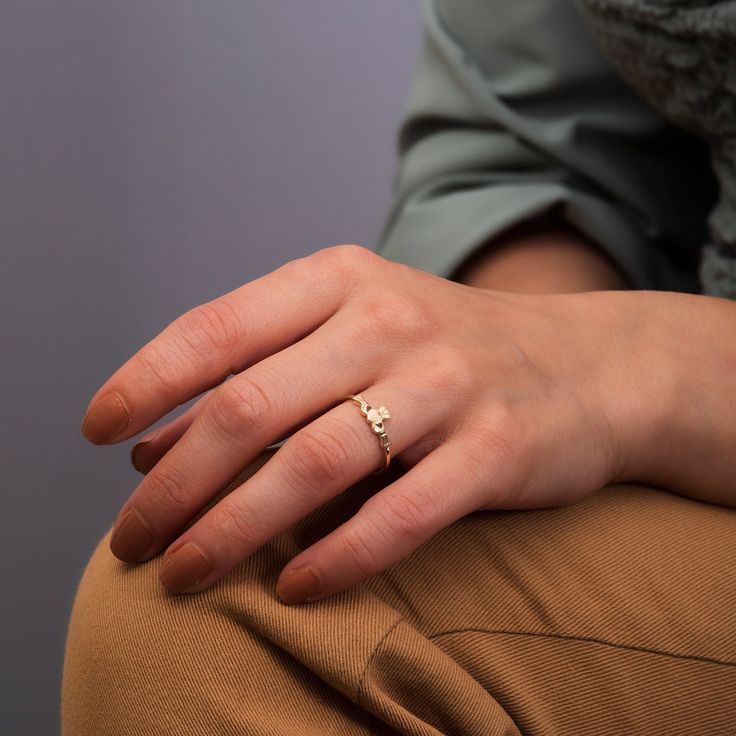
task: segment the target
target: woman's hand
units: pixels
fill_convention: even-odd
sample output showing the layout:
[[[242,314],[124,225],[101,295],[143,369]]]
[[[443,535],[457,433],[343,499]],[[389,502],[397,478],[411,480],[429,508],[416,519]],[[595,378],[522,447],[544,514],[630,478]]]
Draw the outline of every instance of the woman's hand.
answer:
[[[642,463],[641,450],[663,426],[663,408],[680,387],[672,371],[663,379],[656,372],[665,356],[651,353],[660,293],[604,291],[575,294],[512,294],[459,284],[385,259],[360,246],[340,244],[297,259],[181,316],[121,367],[94,395],[83,424],[83,434],[94,443],[113,443],[130,438],[185,401],[214,388],[184,416],[165,429],[176,439],[122,507],[110,545],[114,554],[129,563],[150,559],[167,547],[160,577],[173,593],[206,588],[280,532],[383,464],[377,437],[348,395],[361,393],[371,405],[388,407],[392,456],[408,471],[367,501],[353,518],[290,561],[278,581],[306,565],[320,589],[303,594],[317,600],[349,587],[404,558],[441,529],[474,510],[549,507],[573,503],[632,473],[659,472],[657,457]],[[186,523],[267,446],[288,438],[268,463],[181,534]],[[276,590],[288,602],[294,602],[280,584]]]

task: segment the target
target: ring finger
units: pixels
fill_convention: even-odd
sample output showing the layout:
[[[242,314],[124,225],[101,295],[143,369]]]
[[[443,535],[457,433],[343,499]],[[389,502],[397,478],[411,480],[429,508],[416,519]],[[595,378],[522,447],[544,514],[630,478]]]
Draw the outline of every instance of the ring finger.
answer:
[[[383,361],[390,353],[390,345],[378,354],[360,347],[356,327],[359,323],[350,309],[345,309],[300,341],[268,357],[222,384],[206,401],[205,405],[178,441],[143,479],[119,512],[110,544],[112,552],[123,561],[139,562],[156,555],[200,508],[266,447],[314,418],[339,401],[358,384],[369,385],[386,366]]]
[[[193,525],[166,551],[160,576],[163,584],[173,593],[205,589],[273,537],[384,464],[384,452],[376,432],[355,402],[346,400],[295,433],[256,474],[226,496]],[[390,385],[379,383],[360,393],[374,409],[385,405],[391,414],[382,427],[389,436],[392,456],[417,442],[447,419],[451,410],[451,402],[437,401],[431,390],[399,388],[394,380]]]

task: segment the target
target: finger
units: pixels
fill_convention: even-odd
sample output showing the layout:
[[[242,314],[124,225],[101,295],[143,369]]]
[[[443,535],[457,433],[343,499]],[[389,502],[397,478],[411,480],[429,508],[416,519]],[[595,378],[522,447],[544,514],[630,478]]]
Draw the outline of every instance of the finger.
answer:
[[[337,311],[345,296],[350,272],[362,267],[365,272],[376,263],[377,256],[362,246],[341,245],[323,249],[309,256],[290,261],[273,271],[223,296],[194,308],[178,318],[131,358],[103,384],[91,401],[82,424],[82,433],[91,442],[102,444],[124,440],[139,432],[177,406],[220,383],[227,377],[294,342],[315,329]]]
[[[282,571],[276,585],[276,593],[283,602],[290,604],[320,600],[364,581],[406,558],[433,536],[454,522],[477,508],[483,484],[487,495],[488,473],[469,472],[468,464],[464,462],[462,445],[455,436],[439,446],[391,484],[367,500],[354,516],[290,561]]]
[[[356,403],[346,400],[292,436],[262,468],[205,514],[166,551],[160,576],[163,584],[172,592],[183,592],[199,581],[196,590],[201,590],[210,585],[276,535],[365,476],[383,466],[383,453],[378,438]],[[385,420],[384,429],[391,439],[391,453],[397,453],[416,442],[440,423],[451,408],[439,401],[428,402],[426,392],[409,392],[392,385],[372,385],[361,394],[388,407],[392,417]],[[208,570],[202,568],[204,558]],[[196,559],[200,566],[191,564]]]
[[[157,463],[174,445],[183,435],[202,410],[207,400],[211,395],[209,391],[192,406],[178,417],[143,438],[132,447],[130,457],[133,467],[142,474],[147,474]]]
[[[216,390],[182,437],[145,477],[121,509],[110,544],[112,552],[122,560],[133,562],[152,557],[179,532],[189,519],[264,449],[299,423],[313,419],[340,402],[358,386],[370,385],[382,367],[371,352],[355,350],[357,325],[354,315],[347,308],[300,342],[266,359],[226,382]],[[131,508],[135,513],[122,523]]]
[[[206,399],[213,393],[209,392],[190,408],[174,420],[141,439],[131,450],[131,463],[136,470],[144,475],[151,471],[159,461],[179,440],[202,410]],[[279,444],[287,437],[279,437],[273,444]],[[298,429],[309,420],[306,420],[296,427]]]

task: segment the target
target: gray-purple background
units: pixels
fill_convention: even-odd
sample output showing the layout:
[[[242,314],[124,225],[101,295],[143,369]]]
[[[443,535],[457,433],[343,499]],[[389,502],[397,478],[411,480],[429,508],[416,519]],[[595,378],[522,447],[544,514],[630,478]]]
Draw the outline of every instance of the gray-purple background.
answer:
[[[58,733],[59,690],[65,631],[75,588],[90,553],[139,479],[127,461],[131,442],[103,449],[86,444],[78,430],[91,393],[126,359],[183,311],[271,270],[287,260],[339,242],[357,242],[373,248],[388,209],[395,158],[395,134],[420,43],[419,0],[197,0],[2,0],[0,7],[0,324],[2,507],[0,535],[3,579],[0,724],[7,736]]]

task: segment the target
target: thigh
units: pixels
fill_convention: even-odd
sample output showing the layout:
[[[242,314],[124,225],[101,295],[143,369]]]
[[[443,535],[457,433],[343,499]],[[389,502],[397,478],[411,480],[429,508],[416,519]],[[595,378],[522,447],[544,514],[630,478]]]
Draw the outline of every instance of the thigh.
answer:
[[[645,485],[621,484],[604,488],[582,503],[556,509],[471,513],[437,535],[422,549],[365,585],[403,615],[405,627],[420,633],[491,695],[523,734],[719,734],[733,734],[733,715],[736,710],[736,594],[736,510],[696,501]],[[398,628],[383,641],[370,662],[364,680],[369,685],[397,666],[393,650],[405,633]]]
[[[134,566],[119,561],[109,550],[111,527],[97,544],[78,585],[67,630],[62,683],[61,715],[63,736],[152,736],[192,734],[198,736],[256,736],[288,733],[357,735],[394,732],[355,701],[353,689],[362,660],[367,658],[390,621],[379,616],[363,621],[358,637],[343,625],[346,617],[282,604],[273,592],[280,569],[299,551],[291,532],[277,536],[224,579],[198,595],[170,596],[158,580],[161,556]],[[274,451],[263,452],[209,507],[264,464]],[[399,615],[383,606],[390,618]]]
[[[643,486],[613,486],[572,507],[534,511],[475,512],[453,523],[391,569],[324,601],[285,607],[273,593],[278,573],[292,557],[350,517],[401,470],[394,466],[384,476],[369,476],[270,541],[210,589],[191,596],[168,596],[158,581],[159,558],[131,567],[109,553],[109,532],[100,540],[79,584],[68,630],[62,696],[64,734],[171,734],[384,733],[420,734],[689,733],[695,729],[726,734],[726,716],[734,708],[734,626],[730,614],[736,599],[736,584],[730,568],[736,535],[736,513]],[[267,449],[222,495],[257,470],[274,453]]]

